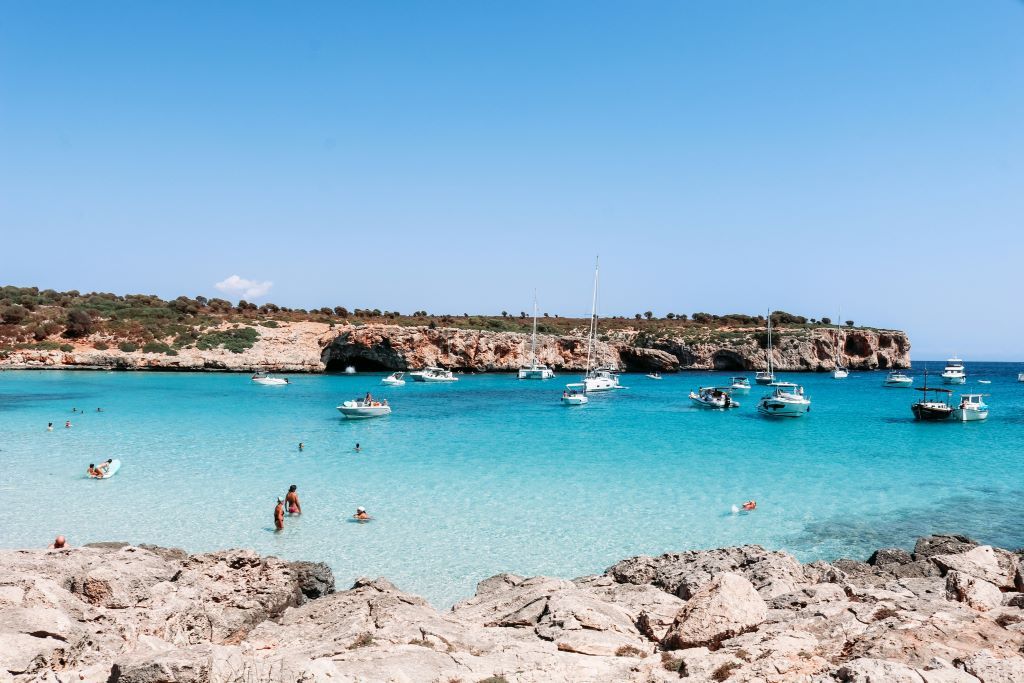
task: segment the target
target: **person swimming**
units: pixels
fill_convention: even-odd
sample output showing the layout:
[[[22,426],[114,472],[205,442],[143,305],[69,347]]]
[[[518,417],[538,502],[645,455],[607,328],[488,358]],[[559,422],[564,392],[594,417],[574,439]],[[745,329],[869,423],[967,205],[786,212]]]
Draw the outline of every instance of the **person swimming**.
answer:
[[[47,431],[53,431],[53,423],[51,422],[49,422],[47,427]]]
[[[290,487],[285,499],[288,509],[288,514],[297,514],[302,515],[301,506],[297,492],[297,485],[293,484]]]
[[[354,519],[361,521],[367,521],[372,519],[367,513],[364,507],[357,507],[356,513],[353,516]]]
[[[361,447],[360,443],[357,442],[354,448],[354,451],[358,453],[359,452],[361,452]]]
[[[65,428],[71,428],[72,426],[71,421],[69,420],[67,420],[65,424]]]
[[[278,497],[274,513],[274,522],[276,530],[279,531],[283,530],[284,526],[283,522],[284,520],[284,503],[282,499]]]
[[[746,502],[741,506],[744,511],[752,511],[756,509],[757,504],[755,500],[751,500]]]
[[[66,538],[62,535],[58,535],[48,548],[49,549],[61,549],[65,548],[66,544]]]
[[[300,452],[304,450],[304,444],[303,442],[299,442],[298,447],[298,449]]]

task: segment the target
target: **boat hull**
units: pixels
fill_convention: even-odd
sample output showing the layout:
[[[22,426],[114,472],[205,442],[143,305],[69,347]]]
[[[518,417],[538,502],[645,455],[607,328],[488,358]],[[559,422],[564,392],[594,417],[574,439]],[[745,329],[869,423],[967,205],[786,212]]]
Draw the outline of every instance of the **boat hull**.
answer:
[[[949,385],[961,385],[966,383],[966,377],[957,375],[958,376],[949,376],[943,375],[942,378],[943,383]]]
[[[943,404],[934,404],[918,403],[912,405],[911,409],[916,419],[922,421],[944,421],[950,418],[953,412],[953,409]]]
[[[833,379],[843,379],[849,377],[849,372],[844,369],[836,369],[831,372]]]
[[[391,414],[391,407],[387,405],[368,406],[360,405],[354,402],[347,402],[337,407],[337,408],[346,419],[368,419],[382,417]]]
[[[403,386],[407,383],[403,380],[395,380],[387,378],[381,380],[381,385],[392,386]]]
[[[883,382],[883,386],[887,388],[911,388],[913,384],[912,380],[907,381],[887,380]]]
[[[809,411],[810,407],[810,403],[784,401],[773,397],[769,397],[762,400],[758,405],[757,409],[760,414],[769,417],[790,418],[801,417]]]
[[[533,380],[544,380],[554,378],[554,372],[549,368],[520,368],[518,371],[518,379]]]
[[[755,380],[756,384],[761,385],[768,385],[772,384],[775,380],[774,376],[769,377],[756,377]]]
[[[269,386],[281,386],[289,384],[288,380],[281,378],[256,378],[251,381],[260,385]]]
[[[953,410],[952,419],[955,421],[965,422],[978,421],[983,421],[987,419],[989,410],[961,409],[958,408]]]
[[[588,397],[581,395],[577,395],[573,396],[564,396],[560,399],[563,406],[578,406],[587,404],[589,401]]]
[[[621,388],[617,380],[605,377],[596,377],[592,378],[586,378],[584,381],[587,393],[615,390]]]

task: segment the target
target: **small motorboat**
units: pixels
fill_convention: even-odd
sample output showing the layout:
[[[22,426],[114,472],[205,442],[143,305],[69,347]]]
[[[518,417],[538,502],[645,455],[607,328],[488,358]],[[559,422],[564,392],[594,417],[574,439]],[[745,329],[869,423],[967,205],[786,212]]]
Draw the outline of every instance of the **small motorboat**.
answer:
[[[583,405],[589,402],[586,392],[586,385],[583,383],[566,384],[566,389],[563,393],[561,399],[562,405],[567,406],[576,406]]]
[[[991,380],[978,380],[978,383],[981,384],[990,384],[992,383]]]
[[[345,370],[344,371],[345,374],[356,374],[356,371],[357,372],[355,367],[350,365],[351,366],[346,366]]]
[[[831,376],[835,379],[843,379],[848,377],[849,373],[848,369],[842,366],[837,366],[832,370]]]
[[[267,373],[258,372],[251,376],[251,382],[263,385],[285,385],[289,384],[289,380],[286,378],[281,378],[273,377]]]
[[[755,380],[756,384],[761,385],[770,385],[775,383],[775,377],[773,371],[758,371],[755,376]]]
[[[659,372],[651,372],[646,375],[647,378],[654,380],[659,380],[663,379]]]
[[[416,382],[435,383],[449,383],[459,381],[450,370],[433,366],[429,366],[420,371],[409,374]]]
[[[745,394],[749,393],[751,386],[749,379],[746,377],[732,377],[730,380],[730,384],[729,389],[730,393],[740,393]]]
[[[371,397],[346,401],[336,408],[348,419],[363,419],[381,417],[391,414],[392,410],[386,399],[378,401]]]
[[[758,412],[764,416],[773,417],[800,417],[810,411],[811,401],[805,396],[803,387],[793,383],[783,382],[778,382],[771,385],[774,389],[771,393],[763,396],[758,405]]]
[[[518,379],[539,380],[543,380],[550,379],[555,377],[553,370],[545,365],[535,361],[529,365],[518,370]]]
[[[693,402],[702,407],[717,409],[723,409],[736,408],[741,407],[739,403],[734,401],[726,389],[719,387],[702,387],[696,392],[690,391],[689,397]]]
[[[1024,373],[1019,373],[1017,378],[1018,382],[1024,382]]]
[[[947,363],[941,375],[943,383],[948,384],[964,384],[966,381],[966,374],[963,361],[956,356],[947,360]]]
[[[924,386],[914,389],[923,392],[921,400],[912,404],[911,408],[915,419],[923,421],[942,421],[950,418],[954,410],[950,402],[950,396],[953,390],[938,388],[930,388],[927,384],[927,369],[924,374]],[[933,395],[929,400],[929,391]]]
[[[960,404],[953,410],[952,417],[955,421],[982,421],[987,419],[988,415],[988,406],[983,400],[985,394],[963,394],[960,398]]]
[[[405,373],[399,371],[385,377],[381,380],[381,384],[389,386],[404,386],[405,382],[404,378]]]
[[[913,383],[913,378],[899,371],[895,370],[889,373],[883,383],[883,387],[894,388],[910,388]]]

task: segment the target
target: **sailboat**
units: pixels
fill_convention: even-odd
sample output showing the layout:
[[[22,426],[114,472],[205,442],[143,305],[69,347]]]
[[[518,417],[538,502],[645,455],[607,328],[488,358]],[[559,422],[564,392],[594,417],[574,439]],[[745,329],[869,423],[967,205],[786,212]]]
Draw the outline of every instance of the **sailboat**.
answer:
[[[533,326],[531,344],[530,362],[529,366],[518,369],[518,379],[529,379],[546,380],[554,377],[554,371],[545,365],[538,362],[536,353],[537,339],[537,330],[538,310],[536,293],[535,291],[534,301]]]
[[[839,343],[839,339],[841,315],[841,309],[836,322],[835,341],[835,366],[832,372],[832,377],[835,379],[843,379],[848,377],[849,373],[848,368],[843,365],[841,361],[841,348]]]
[[[617,374],[614,368],[591,368],[591,359],[597,339],[597,303],[599,284],[599,261],[595,261],[595,271],[589,334],[588,339],[587,370],[583,383],[587,393],[612,390],[621,388]]]
[[[772,324],[771,311],[768,312],[767,345],[766,353],[768,366],[767,371],[758,371],[755,376],[755,382],[759,385],[768,385],[775,382],[775,377],[773,371],[772,333]]]

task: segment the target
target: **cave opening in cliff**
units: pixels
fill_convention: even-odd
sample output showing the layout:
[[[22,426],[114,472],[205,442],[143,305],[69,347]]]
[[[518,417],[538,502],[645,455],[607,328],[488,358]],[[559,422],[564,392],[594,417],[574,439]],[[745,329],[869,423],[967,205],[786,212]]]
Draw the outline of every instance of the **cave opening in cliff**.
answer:
[[[714,354],[712,358],[714,369],[730,371],[733,370],[745,370],[746,368],[742,358],[736,353],[729,351],[719,351]]]
[[[351,366],[358,372],[374,372],[391,371],[395,369],[387,366],[375,360],[365,358],[356,356],[346,357],[333,358],[327,361],[325,371],[328,373],[343,373],[347,367]]]

